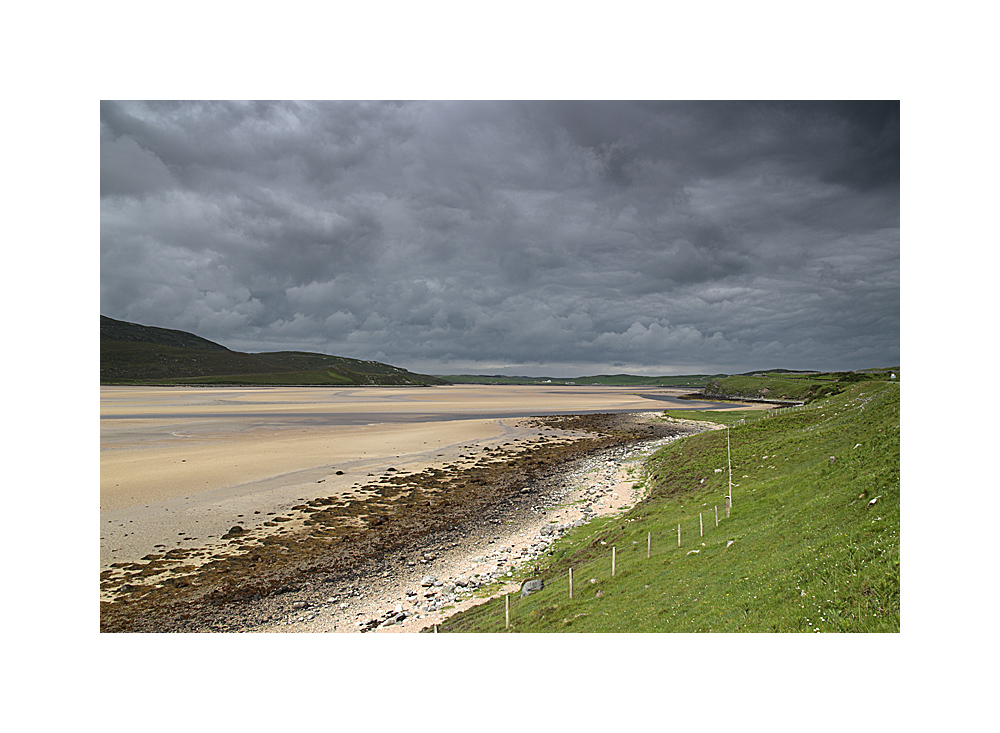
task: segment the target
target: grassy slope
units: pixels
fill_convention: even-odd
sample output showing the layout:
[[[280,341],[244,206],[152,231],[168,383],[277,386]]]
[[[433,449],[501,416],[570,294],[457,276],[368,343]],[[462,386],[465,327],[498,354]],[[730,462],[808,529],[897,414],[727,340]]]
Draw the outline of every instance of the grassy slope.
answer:
[[[734,482],[732,518],[724,519],[724,497],[727,490],[726,457],[726,430],[700,434],[663,448],[648,464],[648,498],[626,514],[596,521],[565,536],[554,547],[543,573],[547,588],[526,598],[511,597],[511,631],[650,632],[736,631],[751,632],[895,632],[899,630],[899,384],[866,382],[847,386],[843,394],[765,419],[746,413],[751,422],[730,427]],[[460,614],[439,627],[441,631],[504,631],[504,606],[501,598]],[[568,599],[567,568],[574,568],[574,599]],[[617,548],[617,575],[610,577],[611,547]],[[647,532],[652,534],[653,556],[646,560]],[[699,538],[699,512],[703,512],[705,535]],[[681,522],[683,547],[677,548],[677,524]],[[719,505],[720,525],[715,528],[714,507]],[[705,420],[721,417],[703,412]]]
[[[127,342],[137,342],[163,345],[189,349],[228,351],[226,347],[193,334],[182,331],[138,324],[114,319],[101,315],[100,320],[100,335],[101,341]]]
[[[807,373],[799,374],[775,371],[762,373],[735,375],[712,379],[705,385],[704,394],[710,396],[741,396],[759,399],[809,401],[842,393],[849,384],[865,381],[890,381],[890,373],[899,378],[899,368],[887,369],[874,369],[854,372]]]

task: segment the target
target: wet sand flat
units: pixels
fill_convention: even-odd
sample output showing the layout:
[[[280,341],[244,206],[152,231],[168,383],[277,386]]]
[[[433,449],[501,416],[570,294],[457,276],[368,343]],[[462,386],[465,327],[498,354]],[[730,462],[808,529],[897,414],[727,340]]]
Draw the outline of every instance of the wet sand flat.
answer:
[[[677,390],[592,387],[453,386],[429,388],[190,388],[104,387],[101,391],[101,571],[166,553],[183,553],[188,564],[208,561],[231,548],[233,526],[258,536],[295,531],[299,524],[275,515],[292,514],[305,503],[346,501],[352,506],[378,499],[383,481],[433,470],[449,475],[491,457],[584,438],[588,433],[548,427],[523,415],[659,411],[672,407],[695,409],[708,405],[676,400]]]
[[[664,403],[637,396],[635,390],[612,388],[571,389],[457,386],[453,387],[336,389],[316,388],[184,388],[102,387],[101,394],[101,510],[112,511],[273,479],[306,470],[335,467],[342,463],[415,456],[464,442],[474,443],[504,435],[507,431],[497,419],[479,417],[487,413],[498,417],[583,411],[623,411],[662,408]]]

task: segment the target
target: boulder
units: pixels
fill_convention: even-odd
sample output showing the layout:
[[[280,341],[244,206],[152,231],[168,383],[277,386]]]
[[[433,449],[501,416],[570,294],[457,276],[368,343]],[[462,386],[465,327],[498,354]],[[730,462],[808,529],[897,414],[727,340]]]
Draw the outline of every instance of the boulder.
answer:
[[[405,612],[399,612],[391,615],[387,618],[381,623],[381,627],[386,627],[391,626],[396,624],[400,624],[406,619],[407,615]]]
[[[527,580],[522,584],[520,597],[524,598],[534,592],[542,590],[544,587],[544,580],[540,578],[532,579]]]

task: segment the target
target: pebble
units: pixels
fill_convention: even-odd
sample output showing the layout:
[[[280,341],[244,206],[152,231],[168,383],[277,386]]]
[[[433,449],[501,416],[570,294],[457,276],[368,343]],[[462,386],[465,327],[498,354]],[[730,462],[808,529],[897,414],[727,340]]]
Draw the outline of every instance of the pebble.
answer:
[[[663,439],[645,443],[643,451],[611,450],[578,462],[576,469],[559,477],[562,488],[551,489],[543,495],[546,506],[534,506],[529,510],[543,516],[552,514],[558,521],[544,524],[531,539],[519,539],[515,536],[482,538],[475,542],[449,543],[452,548],[473,544],[489,546],[490,555],[467,558],[461,562],[471,570],[454,576],[423,575],[419,585],[426,590],[420,600],[418,592],[411,589],[397,591],[414,607],[404,611],[402,602],[394,602],[394,608],[365,621],[358,612],[356,626],[362,633],[403,623],[407,619],[422,619],[449,604],[462,601],[477,588],[496,582],[507,583],[514,573],[514,564],[524,565],[544,554],[556,539],[571,528],[583,526],[598,513],[591,504],[572,507],[584,516],[562,522],[558,520],[566,517],[565,507],[556,507],[571,494],[588,497],[588,503],[612,498],[612,489],[619,486],[618,475],[622,459],[642,452],[647,454],[673,439]],[[437,552],[428,548],[419,553],[420,564],[442,559]],[[341,602],[325,630],[335,629],[338,614],[349,609],[349,603]],[[291,623],[317,618],[315,609],[311,614],[284,623]],[[345,594],[360,598],[361,594],[356,586]],[[309,603],[299,600],[292,608],[305,609]],[[407,567],[416,567],[414,560],[400,557]],[[483,570],[480,566],[487,562],[496,562],[495,567]],[[541,491],[543,488],[525,488],[521,493]],[[372,597],[379,599],[379,588],[373,588]],[[521,546],[515,556],[514,546],[505,544],[512,542]],[[326,601],[331,604],[339,599],[336,595]]]

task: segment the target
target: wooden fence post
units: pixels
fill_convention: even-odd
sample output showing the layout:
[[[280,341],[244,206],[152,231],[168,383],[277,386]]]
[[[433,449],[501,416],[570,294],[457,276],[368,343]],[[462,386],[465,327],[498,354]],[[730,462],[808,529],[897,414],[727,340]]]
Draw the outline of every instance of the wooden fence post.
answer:
[[[647,559],[649,559],[651,555],[651,532],[648,532],[647,537]]]
[[[569,569],[569,598],[572,599],[573,597],[573,570],[571,566]]]
[[[700,534],[702,538],[704,536],[703,527],[703,516],[701,511],[699,514]]]
[[[719,520],[718,517],[718,509],[717,504],[714,508],[715,512],[715,526],[718,527]]]
[[[727,519],[730,518],[731,506],[731,497],[727,495],[725,506],[725,516]]]
[[[616,549],[613,545],[612,552],[612,576],[616,575],[615,574],[616,556]]]
[[[729,429],[727,426],[727,452],[728,474],[728,481],[729,489],[728,493],[730,502],[731,504],[732,490],[732,476],[731,455],[730,440]]]
[[[678,527],[678,547],[681,547],[681,525],[679,522]]]
[[[505,595],[505,628],[509,628],[510,610],[510,595],[509,593]]]

